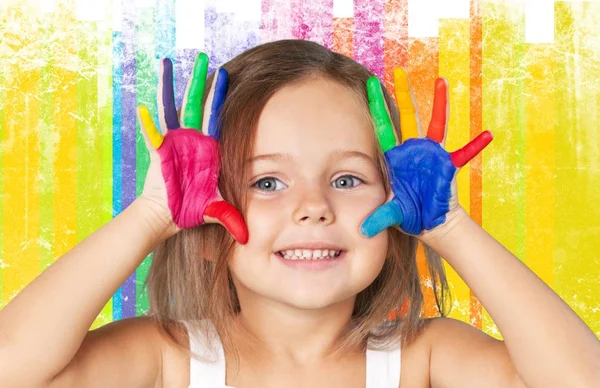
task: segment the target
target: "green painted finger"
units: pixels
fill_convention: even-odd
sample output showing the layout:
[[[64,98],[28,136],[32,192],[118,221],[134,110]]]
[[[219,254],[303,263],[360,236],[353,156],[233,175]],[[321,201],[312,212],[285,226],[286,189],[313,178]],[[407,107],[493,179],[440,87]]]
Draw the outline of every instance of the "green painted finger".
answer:
[[[383,153],[397,145],[392,122],[387,109],[380,82],[376,76],[372,76],[367,81],[367,91],[371,115],[375,125],[376,134],[378,138]]]
[[[200,130],[202,125],[202,115],[203,117],[202,104],[203,94],[205,89],[208,70],[208,65],[209,61],[208,57],[205,53],[201,53],[196,57],[192,77],[184,103],[183,118],[182,116],[183,127],[188,128],[192,128]]]

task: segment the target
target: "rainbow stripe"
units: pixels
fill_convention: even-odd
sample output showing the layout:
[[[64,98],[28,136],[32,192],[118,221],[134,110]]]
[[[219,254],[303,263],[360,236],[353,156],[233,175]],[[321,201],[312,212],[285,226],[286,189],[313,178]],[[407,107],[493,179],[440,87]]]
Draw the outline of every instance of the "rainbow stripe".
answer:
[[[438,36],[409,37],[409,21],[419,23],[408,11],[408,0],[250,0],[257,12],[254,17],[208,1],[199,17],[205,28],[197,48],[177,43],[179,1],[98,1],[96,13],[79,13],[85,2],[58,0],[52,10],[35,1],[3,0],[0,5],[0,128],[0,188],[3,194],[0,204],[0,308],[45,268],[128,206],[140,194],[149,161],[135,115],[136,105],[146,104],[156,116],[156,94],[158,58],[171,57],[175,64],[177,101],[180,105],[194,59],[201,48],[209,54],[212,69],[257,43],[294,37],[318,42],[363,63],[392,89],[392,70],[399,65],[408,68],[419,109],[421,124],[425,131],[431,114],[433,82],[438,75],[450,80],[451,111],[447,149],[454,150],[487,128],[496,136],[489,148],[459,172],[459,201],[482,226],[522,260],[575,309],[600,337],[600,273],[598,228],[600,193],[596,188],[600,173],[596,164],[600,153],[598,134],[597,92],[600,75],[598,40],[594,40],[600,24],[600,3],[562,2],[555,3],[555,37],[552,43],[526,43],[526,8],[522,3],[471,0],[470,18],[440,18]],[[147,294],[143,286],[152,258],[150,254],[101,310],[93,328],[111,321],[143,314],[148,308]],[[451,268],[447,267],[454,299],[453,315],[501,339],[501,335],[470,289]],[[424,314],[436,314],[430,289],[423,287],[427,297]],[[428,276],[422,251],[417,258],[423,279]],[[345,1],[344,16],[334,15],[334,8]]]

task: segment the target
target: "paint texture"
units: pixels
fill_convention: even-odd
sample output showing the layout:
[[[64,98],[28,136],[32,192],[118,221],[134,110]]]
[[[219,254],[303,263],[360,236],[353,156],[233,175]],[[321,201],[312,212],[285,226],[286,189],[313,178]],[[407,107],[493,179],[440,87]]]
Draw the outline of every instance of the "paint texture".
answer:
[[[173,59],[176,107],[181,105],[197,52],[207,52],[210,71],[246,49],[259,43],[284,38],[311,39],[355,59],[370,69],[393,94],[393,67],[406,67],[418,106],[417,117],[425,131],[432,113],[435,78],[446,77],[449,81],[450,117],[445,149],[456,150],[487,129],[494,134],[494,142],[456,174],[459,201],[476,221],[531,268],[570,305],[600,338],[600,243],[599,235],[600,204],[600,133],[597,129],[600,73],[600,3],[555,2],[554,39],[547,43],[526,43],[525,26],[529,19],[522,2],[472,0],[469,19],[440,19],[437,37],[409,37],[408,23],[418,23],[407,10],[408,0],[353,0],[353,16],[335,17],[332,0],[261,0],[258,20],[248,20],[247,15],[219,11],[212,1],[205,1],[204,13],[197,16],[205,24],[202,47],[179,47],[175,38],[178,25],[175,0],[151,1],[98,0],[94,2],[14,0],[1,0],[0,5],[0,186],[0,309],[54,261],[126,208],[141,192],[150,159],[137,121],[136,106],[146,104],[154,122],[159,122],[156,94],[161,57]],[[144,283],[151,255],[126,280],[97,317],[93,328],[126,317],[144,314],[149,308]],[[468,322],[497,338],[502,338],[484,308],[451,268],[447,267],[454,299],[452,316]],[[417,250],[425,297],[424,316],[434,315],[436,310],[422,248]],[[96,11],[83,18],[77,8],[93,2]],[[218,202],[209,212],[220,211]]]

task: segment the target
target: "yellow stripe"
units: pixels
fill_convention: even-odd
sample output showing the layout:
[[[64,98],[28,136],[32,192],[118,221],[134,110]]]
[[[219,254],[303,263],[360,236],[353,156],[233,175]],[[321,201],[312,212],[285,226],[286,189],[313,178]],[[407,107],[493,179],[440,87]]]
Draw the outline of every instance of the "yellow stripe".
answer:
[[[58,259],[77,244],[77,118],[77,71],[81,69],[81,63],[77,67],[69,66],[55,66],[56,92],[55,90],[54,131],[57,137],[54,162],[54,241],[54,260]],[[58,7],[53,24],[60,40],[56,42],[56,50],[53,54],[53,58],[57,64],[68,59],[76,58],[76,44],[78,37],[73,13],[74,7]]]
[[[2,139],[4,150],[2,171],[4,182],[3,205],[4,210],[3,219],[4,239],[3,302],[7,303],[23,288],[39,274],[39,205],[40,197],[38,177],[40,163],[38,138],[39,110],[39,67],[34,67],[30,64],[23,67],[19,57],[10,55],[0,60],[3,65],[5,94]],[[31,53],[40,52],[41,47],[36,24],[29,22],[29,17],[22,16],[27,12],[33,12],[20,4],[10,7],[14,13],[13,20],[3,26],[4,32],[7,36],[19,37],[12,40],[11,49],[15,52]]]
[[[525,138],[526,146],[526,167],[526,264],[544,280],[547,284],[552,285],[554,267],[552,258],[554,246],[554,191],[553,187],[554,159],[554,96],[552,92],[555,54],[551,45],[539,44],[526,46],[526,134]]]
[[[482,189],[482,226],[487,231],[509,250],[515,252],[518,246],[517,238],[517,195],[518,185],[516,147],[518,132],[518,101],[520,97],[519,80],[522,76],[519,72],[518,47],[524,38],[524,8],[523,4],[485,2],[482,6],[483,52],[482,64],[483,78],[482,120],[484,129],[491,130],[495,136],[494,140],[486,149],[483,160]],[[485,310],[482,315],[482,330],[498,339],[502,337],[488,314]]]
[[[600,4],[594,3],[556,3],[556,51],[559,62],[554,79],[556,86],[556,124],[554,136],[555,166],[555,221],[554,225],[555,245],[554,253],[555,273],[554,289],[594,331],[600,337],[600,307],[598,299],[600,292],[600,267],[598,257],[600,246],[598,221],[600,217],[600,191],[598,185],[600,174],[598,163],[600,136],[598,129],[598,88],[596,80],[600,79],[600,67],[597,61],[597,40],[600,21]]]
[[[450,112],[446,148],[449,152],[463,147],[470,139],[470,116],[469,112],[470,100],[470,20],[449,19],[440,21],[439,38],[439,76],[447,79],[449,83],[449,90]],[[469,288],[459,275],[447,264],[446,270],[453,298],[453,308],[451,316],[468,323],[470,315],[470,292]],[[470,172],[469,163],[459,171],[457,178],[459,202],[468,211],[470,207]]]

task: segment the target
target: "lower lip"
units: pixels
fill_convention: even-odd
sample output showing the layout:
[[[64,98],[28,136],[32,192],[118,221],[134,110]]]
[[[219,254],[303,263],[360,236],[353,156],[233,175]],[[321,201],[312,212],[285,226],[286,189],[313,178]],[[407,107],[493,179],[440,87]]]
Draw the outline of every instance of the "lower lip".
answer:
[[[292,260],[286,259],[275,253],[274,254],[283,264],[291,268],[298,269],[302,269],[314,271],[323,270],[334,267],[342,261],[345,256],[346,252],[344,250],[339,256],[335,258],[311,260],[303,259],[296,260]]]

